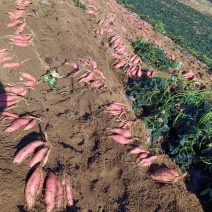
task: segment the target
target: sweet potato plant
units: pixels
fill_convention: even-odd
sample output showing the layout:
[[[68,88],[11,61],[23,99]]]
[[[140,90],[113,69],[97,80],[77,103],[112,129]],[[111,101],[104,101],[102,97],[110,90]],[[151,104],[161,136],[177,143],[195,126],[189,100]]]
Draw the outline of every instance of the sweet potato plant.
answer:
[[[211,97],[212,91],[211,87],[203,86],[194,81],[187,81],[179,76],[172,76],[168,79],[162,77],[146,78],[139,80],[128,80],[128,89],[127,94],[134,102],[134,110],[139,118],[143,119],[145,122],[147,130],[152,138],[151,145],[159,145],[180,167],[184,171],[188,171],[190,166],[197,167],[201,167],[207,179],[211,179],[212,163],[212,114],[211,105],[212,101]]]

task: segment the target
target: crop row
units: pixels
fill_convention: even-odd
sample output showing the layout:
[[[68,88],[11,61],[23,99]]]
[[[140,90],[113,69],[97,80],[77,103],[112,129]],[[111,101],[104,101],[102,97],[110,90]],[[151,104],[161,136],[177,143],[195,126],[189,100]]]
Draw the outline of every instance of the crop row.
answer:
[[[201,13],[177,1],[171,0],[161,1],[155,0],[151,0],[151,5],[148,0],[121,0],[120,3],[127,5],[140,14],[143,19],[149,20],[153,20],[158,23],[162,23],[164,30],[175,42],[183,47],[195,56],[200,59],[206,62],[210,66],[212,66],[212,60],[211,56],[212,54],[211,49],[211,45],[212,37],[211,39],[212,19],[210,16]]]

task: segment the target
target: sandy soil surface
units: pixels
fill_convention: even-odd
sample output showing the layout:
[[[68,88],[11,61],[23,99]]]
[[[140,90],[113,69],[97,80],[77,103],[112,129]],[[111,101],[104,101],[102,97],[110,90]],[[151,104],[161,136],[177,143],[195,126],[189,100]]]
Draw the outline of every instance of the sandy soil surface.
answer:
[[[27,102],[21,101],[9,111],[24,117],[29,114],[41,118],[42,122],[38,122],[34,128],[23,132],[19,131],[12,133],[3,132],[6,124],[10,124],[11,120],[1,120],[0,143],[0,207],[2,212],[28,211],[25,203],[24,192],[26,182],[32,172],[29,166],[30,158],[20,165],[14,164],[13,159],[18,150],[30,142],[43,138],[43,131],[47,133],[52,146],[48,162],[44,168],[45,173],[52,171],[57,173],[61,178],[65,175],[70,179],[73,191],[74,207],[60,208],[54,211],[105,212],[129,211],[134,212],[172,212],[176,211],[185,212],[203,212],[202,206],[196,196],[188,191],[184,182],[185,178],[180,179],[177,183],[166,185],[154,182],[150,177],[147,168],[139,167],[136,163],[136,155],[129,154],[129,150],[135,145],[147,146],[148,137],[142,121],[137,120],[132,110],[132,103],[125,95],[125,84],[128,77],[120,70],[114,68],[115,61],[110,52],[109,41],[112,36],[119,35],[124,39],[125,44],[132,53],[128,39],[130,37],[135,39],[138,35],[138,31],[122,17],[123,12],[115,7],[110,8],[108,4],[114,1],[95,0],[96,6],[89,13],[75,6],[73,1],[63,0],[44,1],[34,0],[32,4],[27,6],[25,15],[26,25],[23,34],[32,34],[33,40],[30,46],[24,47],[10,44],[8,35],[13,35],[17,28],[8,28],[7,25],[10,21],[8,13],[16,9],[16,4],[14,0],[3,0],[0,4],[0,49],[8,48],[15,62],[22,62],[21,67],[13,68],[4,68],[2,63],[0,69],[2,88],[2,93],[7,83],[19,83],[20,72],[29,72],[38,80],[44,74],[55,69],[63,78],[58,80],[59,89],[53,90],[44,82],[39,82],[35,89],[29,89],[25,97]],[[136,139],[132,145],[122,145],[115,142],[110,137],[111,133],[110,129],[119,125],[116,119],[105,110],[105,106],[115,101],[125,104],[126,113],[122,119],[136,121],[131,128],[133,135]],[[147,30],[152,39],[159,40],[164,50],[174,53],[176,60],[183,62],[181,72],[192,69],[198,79],[210,83],[206,65],[200,63],[194,58],[188,57],[175,47],[170,39],[154,32],[149,25]],[[74,62],[80,64],[84,72],[91,70],[85,61],[96,60],[98,68],[104,73],[106,80],[101,80],[105,84],[99,89],[93,88],[88,84],[79,82],[79,76],[72,77],[74,68],[65,63]],[[101,35],[94,32],[100,28],[99,21],[105,18],[108,13],[116,14],[116,21],[111,26],[113,32]],[[170,168],[174,168],[181,173],[179,168],[166,156],[162,154],[154,163],[159,165],[164,164]],[[36,203],[32,211],[45,211],[44,194],[46,189],[43,189],[42,194],[36,199]],[[95,1],[85,1],[87,6]],[[60,95],[63,90],[68,95]],[[143,68],[150,68],[144,64]],[[168,74],[160,73],[167,76]]]

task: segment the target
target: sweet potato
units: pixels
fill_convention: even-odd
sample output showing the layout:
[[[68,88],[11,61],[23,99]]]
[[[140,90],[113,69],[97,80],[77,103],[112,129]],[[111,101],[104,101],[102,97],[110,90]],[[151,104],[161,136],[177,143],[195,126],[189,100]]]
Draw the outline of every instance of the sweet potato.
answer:
[[[3,111],[4,112],[0,112],[0,116],[4,116],[9,117],[16,119],[17,119],[20,117],[16,114],[14,114],[9,112]]]
[[[4,57],[0,58],[0,63],[4,63],[8,61],[13,60],[13,58],[11,57]]]
[[[43,189],[44,179],[45,176],[43,170],[42,172],[42,168],[40,174],[41,174],[40,178],[41,177],[39,186],[37,190],[36,196],[38,197],[41,193],[42,189]]]
[[[132,154],[147,153],[149,153],[149,151],[144,148],[139,146],[140,147],[136,147],[132,149],[129,153]]]
[[[24,160],[28,158],[30,154],[32,154],[35,150],[37,148],[45,144],[43,143],[45,142],[38,140],[36,141],[34,141],[30,143],[20,150],[15,157],[13,161],[13,163],[17,163],[19,164],[23,162]]]
[[[154,155],[150,156],[141,160],[138,164],[140,166],[144,167],[148,167],[152,164],[155,159],[157,159],[158,156],[157,155]]]
[[[26,22],[25,22],[19,26],[18,27],[18,28],[15,33],[16,34],[22,33],[23,32],[26,25]]]
[[[15,20],[13,21],[6,26],[8,27],[14,27],[18,25],[24,23],[20,20]]]
[[[49,212],[50,212],[54,209],[55,205],[56,191],[56,175],[52,172],[49,173],[46,183],[45,196],[46,211]]]
[[[119,103],[115,102],[111,104],[107,107],[106,106],[107,110],[123,110],[124,108],[124,104]]]
[[[27,87],[31,87],[31,88],[36,86],[37,84],[38,83],[31,80],[29,80],[25,82],[22,83]]]
[[[125,61],[121,61],[115,65],[115,69],[116,67],[117,69],[122,67],[126,65],[126,62]]]
[[[9,50],[10,49],[5,49],[7,48],[3,49],[0,49],[0,53],[3,53]]]
[[[17,103],[19,100],[14,100],[16,101],[5,102],[1,101],[3,102],[0,102],[0,108],[1,108],[9,107]]]
[[[102,71],[97,69],[94,69],[93,72],[98,74],[98,76],[99,74],[101,78],[105,80],[106,80],[106,79]]]
[[[31,129],[36,125],[37,121],[37,120],[34,119],[32,120],[27,124],[23,130],[27,130]]]
[[[8,102],[17,101],[20,97],[15,94],[11,93],[4,93],[0,94],[0,102]]]
[[[1,67],[7,68],[11,68],[20,67],[21,65],[21,63],[15,62],[11,63],[6,63]]]
[[[23,72],[21,73],[22,77],[26,78],[28,80],[36,82],[36,79],[30,74],[26,72]]]
[[[47,146],[46,148],[43,148],[38,151],[33,157],[30,161],[29,166],[32,167],[41,162],[48,150]]]
[[[16,120],[15,120],[6,128],[5,132],[13,132],[28,124],[30,120],[31,119],[25,118],[20,118]]]
[[[34,206],[36,197],[37,197],[38,191],[40,187],[42,175],[42,171],[40,167],[38,167],[33,173],[30,177],[28,181],[27,182],[25,189],[25,198],[27,205],[28,209],[30,209]]]
[[[48,160],[50,153],[51,149],[50,151],[50,147],[44,158],[41,165],[43,168],[45,166]]]
[[[18,86],[9,86],[11,87],[6,87],[3,89],[7,92],[9,92],[19,95],[24,96],[26,94],[27,90],[27,88],[26,87]]]
[[[91,81],[92,80],[94,76],[94,72],[90,72],[88,75],[80,80],[79,81],[80,83],[83,82],[87,83]]]
[[[180,177],[180,176],[177,171],[173,169],[167,168],[166,167],[164,168],[159,167],[159,168],[155,170],[151,173],[151,177],[152,179],[162,183],[175,183]]]
[[[57,188],[56,199],[56,207],[58,207],[58,208],[63,206],[64,189],[60,181],[58,179],[56,183]]]
[[[149,153],[145,152],[141,152],[140,154],[139,152],[138,159],[143,159],[148,157]]]
[[[92,88],[100,88],[103,84],[100,80],[96,80],[92,82],[91,85]]]
[[[71,186],[70,181],[66,178],[65,177],[65,181],[66,195],[69,207],[70,206],[74,205],[73,204],[73,198]]]
[[[92,68],[92,69],[96,69],[97,68],[97,64],[96,61],[90,61],[89,64]]]
[[[78,70],[79,69],[79,65],[76,63],[67,63],[66,64],[71,66],[75,69]]]
[[[112,137],[114,141],[118,142],[120,144],[128,144],[132,142],[132,139],[126,138],[120,135],[113,135]]]
[[[190,70],[182,75],[185,77],[183,78],[190,79],[194,77],[194,72],[191,70]]]
[[[132,132],[131,134],[130,130],[119,128],[113,128],[111,131],[114,133],[116,133],[126,138],[131,138],[132,136]]]

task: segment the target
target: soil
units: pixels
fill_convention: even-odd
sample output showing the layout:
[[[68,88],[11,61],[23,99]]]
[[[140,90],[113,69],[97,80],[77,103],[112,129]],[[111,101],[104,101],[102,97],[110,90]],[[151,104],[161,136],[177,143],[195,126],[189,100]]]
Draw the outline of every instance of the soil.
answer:
[[[26,9],[26,27],[23,34],[32,34],[33,40],[29,48],[10,44],[8,35],[13,35],[16,28],[8,28],[7,25],[10,21],[7,13],[16,9],[15,0],[1,0],[0,5],[0,48],[8,48],[16,62],[24,61],[20,68],[13,68],[9,69],[0,67],[2,89],[8,83],[18,83],[21,71],[31,73],[38,81],[43,74],[55,70],[64,78],[58,80],[58,89],[53,90],[45,83],[40,81],[34,89],[29,89],[25,97],[26,101],[21,101],[9,111],[23,116],[30,115],[42,118],[33,129],[27,131],[10,133],[3,132],[6,124],[10,124],[11,120],[2,120],[2,129],[0,133],[0,177],[1,181],[0,188],[0,207],[2,212],[28,211],[25,202],[24,191],[26,182],[33,171],[29,166],[29,158],[21,165],[14,164],[13,159],[15,154],[28,143],[37,140],[44,139],[43,132],[46,132],[52,145],[49,159],[44,169],[45,174],[51,171],[57,173],[62,180],[63,175],[70,179],[72,186],[74,203],[73,207],[60,208],[54,211],[105,212],[125,211],[136,212],[172,212],[176,211],[183,212],[202,212],[203,208],[196,196],[187,190],[184,177],[175,183],[165,185],[152,180],[147,168],[139,167],[136,162],[136,155],[129,154],[129,150],[135,145],[140,145],[147,148],[149,138],[142,121],[137,120],[132,110],[132,103],[125,94],[127,77],[121,70],[113,68],[115,63],[110,52],[109,41],[112,36],[119,35],[125,39],[125,44],[132,53],[127,37],[137,38],[138,33],[135,28],[122,18],[122,11],[115,8],[110,9],[106,3],[114,1],[95,0],[98,14],[90,14],[82,9],[75,6],[73,1],[63,0],[34,0]],[[148,31],[153,39],[160,40],[164,50],[174,53],[176,60],[184,62],[180,72],[192,70],[200,81],[210,84],[209,76],[207,67],[196,59],[181,52],[170,39],[156,32],[148,24]],[[114,117],[107,112],[105,106],[115,101],[126,105],[124,119],[135,121],[131,129],[135,138],[133,145],[122,145],[115,142],[111,139],[111,129],[119,124]],[[105,86],[99,89],[91,88],[89,84],[79,82],[79,76],[71,77],[74,70],[67,62],[76,62],[81,65],[88,60],[95,60],[99,69],[103,71],[106,79]],[[111,26],[114,32],[97,36],[94,30],[100,28],[98,22],[104,18],[109,13],[116,13],[116,23]],[[153,164],[165,165],[176,170],[182,174],[178,166],[165,155],[161,155]],[[45,211],[44,194],[44,188],[42,195],[37,199],[34,207],[31,211]],[[87,6],[95,1],[84,1]],[[63,90],[68,95],[60,95]],[[121,25],[127,30],[121,30]],[[166,73],[156,73],[168,76]],[[143,68],[150,68],[145,64]]]

